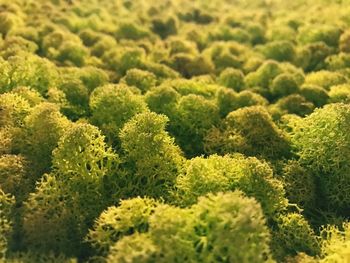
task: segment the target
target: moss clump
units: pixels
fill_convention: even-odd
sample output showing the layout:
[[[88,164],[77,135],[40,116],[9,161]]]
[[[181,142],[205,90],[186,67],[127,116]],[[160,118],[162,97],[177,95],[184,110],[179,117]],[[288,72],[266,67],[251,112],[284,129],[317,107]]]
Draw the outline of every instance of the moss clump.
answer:
[[[29,102],[21,96],[16,94],[6,93],[4,94],[0,94],[0,111],[1,109],[0,118],[0,126],[3,127],[9,126],[12,127],[22,127],[25,118],[30,112],[31,108]]]
[[[259,155],[271,158],[279,158],[282,156],[288,156],[290,153],[290,148],[288,140],[281,130],[276,126],[267,110],[263,107],[259,106],[252,106],[244,108],[231,112],[226,118],[225,121],[228,129],[235,129],[243,136],[251,147],[250,151],[245,153],[249,155]]]
[[[24,119],[24,126],[19,139],[20,140],[19,147],[21,152],[27,157],[36,173],[36,176],[40,176],[45,172],[49,171],[51,167],[52,152],[57,145],[60,138],[65,132],[71,123],[59,111],[58,105],[47,103],[42,103],[35,107],[34,107],[30,114]]]
[[[227,156],[222,157],[217,155],[213,155],[208,158],[198,157],[187,162],[184,169],[178,178],[176,184],[177,191],[173,194],[177,196],[179,204],[183,205],[187,205],[195,203],[199,197],[211,193],[223,191],[232,191],[238,189],[242,191],[248,196],[254,197],[261,205],[266,215],[272,216],[279,211],[285,209],[287,203],[284,197],[284,190],[281,182],[273,178],[273,174],[271,168],[264,162],[262,162],[255,158],[245,158],[241,155]]]
[[[321,237],[323,237],[322,244],[322,258],[319,262],[325,263],[329,263],[333,262],[338,263],[345,262],[350,258],[348,253],[350,244],[349,245],[350,239],[350,227],[348,222],[344,222],[344,224],[340,227],[329,225],[324,227],[321,232]]]
[[[153,73],[137,69],[129,69],[126,74],[122,80],[122,82],[126,83],[129,86],[134,86],[141,90],[143,94],[144,93],[151,89],[152,87],[156,86],[157,80],[156,76]]]
[[[131,89],[124,85],[106,85],[95,89],[90,96],[90,108],[92,112],[91,122],[100,128],[111,142],[115,142],[119,139],[117,137],[119,132],[127,121],[140,112],[146,111],[147,107],[141,96],[133,93]]]
[[[319,86],[315,85],[303,85],[300,89],[300,94],[304,97],[309,101],[313,103],[316,107],[320,107],[326,104],[328,100],[328,95],[327,90]]]
[[[5,260],[6,258],[6,254],[9,249],[9,245],[11,241],[11,237],[13,229],[13,225],[14,209],[15,200],[13,196],[10,195],[5,193],[1,188],[0,190],[0,244],[0,260]]]
[[[219,122],[219,110],[215,103],[202,97],[202,96],[190,94],[191,95],[184,96],[180,98],[173,116],[170,116],[170,132],[175,136],[176,141],[188,156],[201,155],[204,150],[203,139],[208,131]]]
[[[166,17],[162,18],[154,18],[152,21],[152,30],[162,38],[166,38],[171,35],[176,35],[178,30],[178,22],[176,18],[172,17]]]
[[[312,114],[301,120],[298,124],[293,137],[293,143],[297,148],[301,164],[311,170],[318,179],[320,183],[321,193],[326,199],[329,205],[340,211],[341,211],[350,205],[350,198],[347,190],[350,184],[349,175],[350,166],[348,160],[350,145],[349,133],[347,132],[350,121],[350,109],[348,105],[339,103],[327,105],[323,108],[315,110]]]
[[[349,45],[350,41],[350,31],[346,31],[340,36],[339,43],[339,49],[343,52],[349,53],[350,51]]]
[[[295,48],[292,42],[284,40],[280,40],[278,41],[274,41],[270,42],[263,46],[259,47],[260,52],[268,59],[272,59],[280,62],[285,61],[293,62],[295,57]]]
[[[230,262],[263,262],[271,258],[268,243],[270,238],[260,206],[252,199],[245,197],[240,192],[211,194],[205,197],[201,197],[192,207],[184,209],[166,205],[158,205],[148,220],[149,224],[148,232],[142,233],[138,232],[125,236],[113,245],[107,258],[107,262],[142,262],[179,262],[211,262],[215,260],[226,260]]]
[[[341,29],[335,26],[329,25],[308,25],[304,26],[299,29],[298,40],[301,44],[313,43],[321,41],[328,45],[332,47],[337,47],[339,42],[339,39],[341,35]]]
[[[316,235],[307,221],[302,215],[295,213],[289,213],[291,214],[281,215],[277,222],[277,228],[273,230],[272,249],[274,253],[277,260],[282,261],[287,256],[294,256],[300,253],[306,253],[307,255],[314,256],[318,255],[320,252],[320,245],[318,239]]]
[[[37,184],[35,190],[24,203],[23,214],[23,241],[24,245],[34,251],[41,253],[52,251],[63,253],[70,256],[84,253],[82,241],[93,221],[109,203],[109,197],[105,195],[103,180],[108,175],[116,168],[119,161],[117,155],[104,143],[104,138],[96,127],[89,124],[73,124],[61,138],[53,154],[53,173],[45,174]],[[40,227],[41,231],[36,231]]]
[[[344,85],[339,85],[333,86],[331,87],[329,93],[328,92],[329,98],[329,102],[332,103],[346,103],[346,104],[350,103],[350,85],[346,84],[342,84]]]
[[[313,208],[315,204],[317,198],[316,181],[312,173],[303,167],[296,161],[291,160],[284,164],[281,173],[281,180],[284,184],[284,186],[288,200],[292,203],[297,204],[299,207],[307,209]]]
[[[173,88],[166,85],[164,85],[153,88],[145,94],[145,100],[150,110],[151,110],[159,114],[164,114],[168,116],[172,116],[175,112],[177,103],[180,97],[181,97],[179,93]]]
[[[17,202],[23,201],[28,194],[34,189],[35,181],[31,176],[29,168],[28,162],[23,156],[17,155],[3,154],[5,155],[0,155],[0,181],[1,189],[7,193],[11,194],[16,198]]]
[[[293,75],[292,74],[284,73],[286,74],[281,74],[274,78],[270,88],[272,96],[276,98],[280,98],[291,94],[296,93],[299,91],[299,87],[297,82]]]
[[[114,206],[110,207],[101,214],[94,225],[93,229],[90,230],[87,238],[90,244],[97,250],[100,255],[105,256],[107,255],[110,248],[119,240],[125,236],[134,234],[135,233],[142,233],[147,232],[149,225],[149,218],[154,213],[156,208],[160,203],[153,199],[136,197],[128,200],[122,200],[117,208]]]
[[[280,99],[270,108],[272,112],[272,114],[275,119],[279,119],[282,115],[289,114],[295,114],[300,116],[304,116],[309,114],[312,113],[315,107],[313,103],[308,101],[302,96],[298,94],[294,94],[287,96]]]
[[[183,158],[180,149],[174,143],[174,141],[165,130],[168,119],[166,116],[150,112],[146,112],[137,115],[127,122],[120,133],[121,147],[124,152],[124,154],[130,174],[125,177],[118,179],[125,182],[124,189],[119,189],[128,196],[145,195],[152,197],[162,197],[167,199],[170,190],[174,183],[178,172],[182,164]]]
[[[343,75],[341,73],[322,70],[323,71],[314,72],[307,75],[305,79],[305,84],[307,84],[316,85],[324,88],[327,90],[329,90],[331,86],[347,83],[347,78]]]
[[[232,89],[236,91],[240,91],[244,89],[244,77],[243,73],[239,70],[232,68],[228,68],[221,72],[221,73],[218,80],[218,83],[224,86]]]

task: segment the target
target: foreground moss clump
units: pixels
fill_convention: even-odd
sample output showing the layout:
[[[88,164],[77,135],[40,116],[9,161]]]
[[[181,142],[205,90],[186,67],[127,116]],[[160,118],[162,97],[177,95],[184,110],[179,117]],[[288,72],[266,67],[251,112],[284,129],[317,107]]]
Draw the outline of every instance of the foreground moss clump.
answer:
[[[110,252],[107,258],[107,262],[152,262],[177,262],[181,261],[198,262],[211,262],[215,259],[225,260],[229,262],[265,262],[270,256],[268,245],[270,237],[261,209],[257,203],[252,199],[244,197],[240,192],[213,194],[200,198],[197,203],[189,208],[179,208],[163,204],[153,205],[150,200],[134,199],[127,201],[123,201],[119,208],[111,208],[100,217],[95,229],[91,234],[95,236],[94,241],[100,244],[106,243],[108,237],[108,245]],[[134,210],[136,217],[123,216],[122,209],[127,206],[131,214]],[[113,235],[104,232],[102,225],[109,225]],[[123,232],[128,228],[134,225],[133,231]],[[130,219],[138,225],[130,224]],[[250,241],[244,241],[247,236]]]
[[[108,196],[104,196],[103,183],[103,178],[111,172],[116,163],[118,163],[118,156],[104,143],[104,139],[97,127],[87,124],[74,124],[60,140],[58,146],[53,153],[53,170],[52,174],[45,174],[36,186],[35,192],[31,193],[28,199],[24,204],[23,218],[24,244],[29,247],[34,251],[42,252],[49,251],[58,251],[69,255],[73,255],[82,249],[80,242],[95,218],[108,203]],[[35,231],[39,226],[43,231]]]
[[[107,255],[109,250],[115,242],[121,239],[124,235],[129,235],[135,232],[143,233],[148,230],[148,221],[150,217],[154,212],[156,208],[160,203],[153,199],[137,197],[133,199],[121,201],[119,207],[111,207],[102,213],[96,222],[93,230],[89,231],[88,239],[94,248],[98,251],[100,255]]]
[[[349,223],[345,222],[341,227],[331,226],[333,225],[327,226],[320,232],[323,237],[322,248],[322,252],[323,258],[320,262],[328,263],[329,262],[345,262],[350,258],[348,253],[349,249]]]
[[[213,155],[206,159],[198,157],[188,161],[182,174],[180,174],[177,180],[176,185],[180,204],[187,205],[195,203],[199,197],[211,192],[213,193],[223,191],[232,191],[238,189],[242,191],[248,196],[255,197],[260,203],[266,215],[271,216],[286,208],[287,201],[284,197],[284,190],[281,182],[273,178],[273,173],[271,169],[266,163],[262,162],[255,158],[245,158],[241,155],[227,156],[222,157]]]

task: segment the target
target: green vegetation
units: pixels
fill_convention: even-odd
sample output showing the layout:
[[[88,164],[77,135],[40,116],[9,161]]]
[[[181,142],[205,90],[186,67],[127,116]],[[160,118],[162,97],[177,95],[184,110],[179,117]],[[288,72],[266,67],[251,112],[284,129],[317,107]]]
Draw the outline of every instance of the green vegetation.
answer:
[[[21,263],[75,263],[79,262],[120,263],[215,263],[285,262],[290,263],[350,263],[350,2],[345,0],[200,0],[196,1],[182,0],[153,1],[131,0],[0,0],[0,262]]]

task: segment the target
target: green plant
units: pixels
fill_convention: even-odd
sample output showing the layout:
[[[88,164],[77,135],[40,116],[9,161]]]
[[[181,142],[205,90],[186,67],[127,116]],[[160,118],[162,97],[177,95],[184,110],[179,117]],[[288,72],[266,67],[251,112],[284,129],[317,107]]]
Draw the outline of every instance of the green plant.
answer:
[[[152,87],[156,86],[157,80],[156,76],[153,73],[137,69],[131,69],[126,72],[126,74],[122,80],[125,83],[129,86],[135,86],[139,89],[144,93],[151,89]]]
[[[119,132],[127,121],[137,114],[147,110],[147,106],[142,97],[137,94],[134,94],[128,86],[124,85],[112,85],[110,84],[96,88],[92,93],[90,97],[90,108],[92,113],[91,122],[101,128],[104,133],[111,142],[116,142],[118,137]]]
[[[224,86],[232,89],[236,91],[240,91],[244,89],[244,77],[243,73],[239,70],[232,68],[228,68],[223,71],[220,74],[218,81],[218,83]]]
[[[271,92],[272,96],[276,98],[280,98],[291,94],[296,93],[299,91],[299,87],[297,82],[292,74],[284,73],[286,74],[281,74],[274,78],[271,85]]]
[[[136,115],[126,123],[120,133],[121,146],[129,168],[131,173],[124,178],[127,182],[124,189],[120,189],[121,192],[127,191],[129,195],[133,196],[138,195],[146,195],[152,197],[162,197],[167,199],[169,195],[168,191],[173,187],[177,174],[182,164],[183,159],[181,151],[174,143],[174,140],[165,130],[168,119],[166,116],[157,114],[152,112],[145,112]]]
[[[344,85],[339,85],[333,86],[331,87],[329,93],[328,91],[329,98],[329,102],[332,103],[350,103],[350,85],[346,84],[342,84]]]
[[[345,262],[350,258],[348,253],[349,249],[349,231],[350,227],[348,222],[344,222],[341,228],[335,226],[329,225],[325,226],[321,231],[322,243],[322,258],[319,262],[326,263],[334,262],[336,263]]]
[[[327,103],[329,95],[328,97],[328,95],[327,90],[319,86],[315,85],[302,85],[300,89],[300,94],[304,97],[309,101],[313,103],[314,103],[315,106],[320,107],[321,107]]]
[[[203,139],[209,129],[218,124],[220,118],[219,115],[219,110],[215,103],[202,97],[202,96],[190,94],[182,97],[179,100],[173,115],[174,116],[170,116],[170,132],[175,136],[176,141],[188,156],[198,155],[203,153]]]
[[[316,181],[312,173],[303,167],[296,161],[291,160],[284,164],[282,169],[280,178],[284,185],[284,188],[286,192],[286,196],[291,203],[296,204],[301,208],[309,209],[314,207],[317,196]]]
[[[160,203],[154,200],[155,199],[137,197],[129,200],[121,200],[119,206],[115,207],[115,206],[110,207],[101,214],[95,223],[93,229],[89,231],[87,239],[92,246],[102,255],[107,255],[114,243],[126,236],[132,235],[136,233],[143,233],[148,231],[149,225],[149,218],[154,212],[156,208]]]
[[[282,156],[288,156],[290,153],[290,146],[287,138],[280,129],[276,126],[267,110],[261,106],[251,106],[234,111],[227,115],[225,121],[226,129],[228,130],[232,129],[236,130],[246,139],[247,143],[251,146],[250,151],[244,152],[249,155],[259,155],[271,158],[279,158]]]
[[[311,256],[317,256],[320,252],[320,246],[319,241],[316,235],[307,221],[303,216],[297,213],[289,213],[291,214],[281,215],[277,222],[277,229],[274,230],[272,236],[272,249],[275,254],[276,260],[282,261],[288,255],[294,256],[302,252],[307,254]]]
[[[176,181],[176,192],[173,193],[177,197],[179,204],[184,205],[194,204],[200,196],[211,193],[232,191],[238,189],[248,196],[253,197],[260,203],[266,215],[273,217],[275,213],[277,213],[286,207],[287,201],[284,197],[284,190],[281,182],[273,178],[273,173],[268,164],[255,158],[246,158],[242,155],[236,155],[230,156],[222,156],[212,155],[208,158],[198,157],[188,161]]]
[[[14,209],[15,199],[14,197],[9,194],[6,194],[1,188],[0,190],[0,260],[5,260],[6,256],[6,253],[9,247],[9,243],[11,238],[11,236],[13,229],[13,221],[12,223]]]
[[[277,41],[272,41],[262,46],[260,46],[258,50],[268,59],[272,59],[278,61],[286,61],[293,62],[295,55],[295,48],[292,42],[284,40],[281,40]]]
[[[329,204],[340,211],[349,205],[350,200],[347,189],[350,182],[348,174],[350,168],[347,159],[349,155],[350,143],[349,133],[347,132],[350,118],[350,109],[348,105],[339,103],[340,104],[331,104],[316,110],[310,115],[298,122],[296,131],[294,131],[293,142],[298,151],[301,164],[311,170],[319,180],[321,192]]]

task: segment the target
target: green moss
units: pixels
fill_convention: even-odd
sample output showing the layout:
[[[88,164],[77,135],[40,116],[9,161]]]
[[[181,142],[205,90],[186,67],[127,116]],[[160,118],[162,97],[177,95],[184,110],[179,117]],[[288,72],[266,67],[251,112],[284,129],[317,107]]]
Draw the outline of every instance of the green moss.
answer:
[[[142,262],[212,262],[216,260],[232,262],[264,262],[270,258],[268,243],[270,238],[260,206],[252,199],[245,197],[239,192],[225,194],[221,193],[200,198],[198,203],[187,209],[183,209],[167,205],[158,205],[149,218],[149,230],[145,233],[136,233],[124,237],[113,245],[107,258],[107,262]]]
[[[126,192],[125,194],[130,196],[141,195],[146,195],[152,197],[159,197],[168,198],[168,192],[174,184],[177,174],[182,164],[183,158],[180,149],[174,143],[174,139],[170,137],[165,130],[168,119],[166,116],[150,112],[146,112],[137,115],[127,122],[120,133],[121,146],[124,152],[124,155],[131,174],[126,175],[126,178],[120,178],[119,180],[126,181],[125,189],[120,189],[121,192]]]
[[[13,217],[15,200],[14,197],[9,194],[5,193],[1,188],[0,191],[0,244],[0,260],[5,260],[6,258],[6,254],[9,249],[9,244],[11,241],[11,237],[13,229]]]
[[[184,152],[189,156],[199,155],[203,153],[203,138],[209,130],[219,122],[219,110],[215,103],[202,97],[202,96],[190,94],[182,97],[178,102],[176,109],[173,116],[170,116],[170,130],[176,139],[176,141]]]
[[[247,143],[251,146],[251,150],[243,153],[250,155],[261,155],[270,158],[279,158],[282,156],[288,156],[290,153],[290,148],[289,143],[282,131],[278,129],[278,128],[265,108],[261,106],[253,106],[244,108],[232,112],[227,116],[225,121],[228,129],[235,129],[246,139]]]
[[[113,85],[109,84],[95,89],[90,96],[90,108],[92,113],[91,122],[100,128],[111,142],[117,142],[119,132],[127,121],[137,114],[147,110],[146,104],[141,96],[134,94],[128,86],[124,85]]]
[[[32,251],[42,254],[49,251],[59,252],[71,255],[79,251],[79,242],[80,234],[77,225],[78,217],[74,218],[72,214],[71,201],[73,197],[67,192],[63,190],[66,187],[53,175],[44,175],[37,185],[34,193],[31,193],[29,197],[24,204],[22,215],[23,219],[22,234],[22,241],[25,246]],[[39,227],[42,231],[37,231]]]
[[[321,87],[316,85],[311,85],[307,84],[300,87],[300,94],[304,97],[309,101],[313,103],[314,103],[315,106],[320,107],[326,104],[328,100],[328,97],[327,90]]]
[[[136,234],[129,236],[124,237],[123,239],[113,245],[110,253],[107,258],[106,262],[109,263],[117,262],[126,263],[134,263],[138,262],[149,263],[154,262],[156,253],[158,249],[152,240],[145,234],[140,234],[136,233]]]
[[[2,12],[0,16],[0,22],[1,28],[0,32],[2,35],[6,35],[13,29],[22,23],[23,23],[22,19],[14,14],[10,12]]]
[[[14,56],[10,57],[7,62],[2,62],[5,63],[2,68],[2,85],[1,89],[3,93],[11,90],[19,86],[27,86],[37,90],[40,94],[44,95],[47,91],[49,87],[57,84],[58,73],[53,63],[48,60],[29,53],[22,52]]]
[[[44,101],[44,99],[40,94],[39,92],[28,87],[17,87],[12,90],[11,93],[17,94],[24,98],[26,100],[27,100],[31,107],[35,106],[39,104]]]
[[[297,82],[292,74],[284,73],[286,74],[281,74],[274,78],[273,80],[270,88],[272,96],[276,98],[280,98],[291,94],[296,93],[299,91],[299,86]]]
[[[282,115],[289,114],[295,114],[300,116],[304,116],[309,114],[312,113],[315,107],[314,104],[308,101],[302,96],[298,94],[294,94],[287,96],[280,99],[271,107],[274,119],[279,119]]]
[[[122,200],[117,208],[114,206],[110,207],[101,214],[94,225],[93,229],[90,230],[87,238],[90,244],[97,250],[100,255],[107,255],[109,251],[116,242],[126,236],[132,235],[135,233],[143,233],[148,231],[149,225],[149,218],[154,212],[159,203],[153,199],[136,197],[128,200]]]
[[[340,36],[339,43],[339,47],[340,51],[348,53],[350,52],[349,46],[350,38],[350,31],[346,31]]]
[[[265,220],[259,205],[252,199],[244,197],[238,192],[224,194],[219,193],[215,195],[211,194],[206,197],[200,198],[197,204],[192,207],[194,214],[199,221],[195,220],[197,232],[200,238],[196,247],[201,252],[197,261],[204,262],[211,262],[215,260],[223,261],[227,260],[230,262],[264,262],[270,259],[270,253],[268,245],[269,239],[269,233],[265,225]]]
[[[254,197],[261,205],[266,215],[272,217],[277,213],[285,208],[287,203],[284,194],[282,183],[273,178],[272,169],[264,162],[262,162],[255,158],[245,158],[241,155],[227,156],[222,157],[215,155],[211,155],[208,159],[200,157],[195,158],[187,162],[184,169],[178,178],[176,185],[177,191],[175,195],[181,205],[187,205],[195,203],[199,197],[211,193],[232,191],[238,189],[244,192],[247,196]]]
[[[20,155],[15,155],[5,154],[0,156],[0,184],[3,191],[12,195],[16,198],[17,202],[23,201],[23,200],[34,188],[35,182],[31,176],[28,164],[28,161],[24,157]]]
[[[195,55],[199,53],[198,52],[197,47],[195,43],[191,41],[177,37],[172,37],[165,43],[167,43],[169,50],[169,54],[170,56],[176,54],[183,53],[187,54],[191,54]]]
[[[308,44],[300,48],[297,57],[297,65],[301,66],[306,72],[321,70],[326,68],[326,58],[331,55],[334,54],[334,49],[328,46],[323,42],[316,42],[314,43]]]
[[[322,71],[314,72],[307,75],[305,79],[305,84],[317,85],[326,89],[327,90],[329,90],[331,86],[338,85],[346,83],[348,81],[346,77],[340,73],[323,70]]]
[[[85,124],[74,124],[66,130],[59,140],[57,148],[52,151],[53,158],[52,163],[53,169],[61,175],[61,180],[71,178],[78,177],[79,180],[85,180],[86,182],[93,181],[102,177],[108,172],[111,171],[113,165],[116,165],[117,161],[117,155],[104,143],[104,138],[98,128],[89,124]]]
[[[350,169],[348,164],[349,148],[350,139],[347,131],[348,129],[350,114],[350,110],[347,104],[331,104],[319,109],[299,122],[296,130],[294,131],[293,142],[297,148],[301,164],[311,170],[320,181],[321,195],[325,197],[329,205],[340,211],[349,205],[350,200],[348,194],[347,188],[350,182],[348,174]]]
[[[167,85],[163,85],[161,86],[155,87],[148,91],[145,95],[145,100],[150,110],[151,110],[159,114],[164,114],[168,116],[172,116],[174,113],[176,106],[177,103],[180,97],[180,95],[174,88],[170,87]]]
[[[236,91],[240,91],[244,89],[244,77],[243,73],[239,70],[232,68],[228,68],[221,72],[218,81],[219,84],[232,89]]]
[[[10,126],[15,127],[19,127],[23,126],[24,119],[30,112],[31,108],[27,100],[16,94],[6,93],[4,94],[0,94],[0,107],[1,111],[0,116],[0,125],[1,127]]]
[[[53,174],[45,174],[38,183],[35,190],[24,203],[23,214],[23,221],[24,245],[34,251],[44,253],[50,251],[60,252],[69,255],[77,255],[83,250],[82,241],[93,221],[101,212],[107,204],[109,198],[103,195],[103,178],[118,166],[118,158],[104,142],[104,138],[96,127],[88,124],[73,124],[60,139],[58,146],[53,152]],[[40,226],[41,231],[37,231]]]
[[[320,252],[320,245],[317,237],[307,221],[306,221],[302,215],[295,213],[289,213],[291,214],[281,215],[277,222],[277,229],[274,230],[272,236],[272,249],[274,253],[277,260],[282,261],[288,255],[294,256],[302,252],[307,254],[311,256],[317,256]]]
[[[60,138],[65,132],[70,124],[70,123],[59,111],[59,109],[56,105],[48,103],[43,103],[33,108],[33,109],[29,115],[24,119],[24,127],[20,137],[18,139],[20,140],[19,147],[21,152],[28,158],[36,172],[36,176],[41,176],[43,172],[49,171],[51,166],[51,154],[58,142]]]
[[[149,37],[150,33],[144,28],[133,23],[121,23],[118,28],[116,34],[117,39],[126,39],[137,40]]]
[[[272,59],[278,61],[288,61],[292,62],[294,61],[295,53],[295,48],[292,42],[284,40],[279,40],[281,41],[273,41],[268,43],[263,46],[261,46],[257,49],[267,58],[265,59]]]
[[[329,98],[329,102],[332,103],[350,103],[350,85],[346,84],[342,84],[344,85],[339,85],[333,86],[331,87],[329,93],[328,92]]]
[[[313,174],[303,167],[296,161],[291,160],[284,164],[281,173],[281,180],[284,184],[284,186],[288,200],[292,203],[296,204],[302,208],[308,209],[314,207],[317,196],[316,181]]]
[[[341,33],[341,29],[335,26],[329,25],[307,25],[300,28],[298,34],[298,41],[303,44],[312,43],[313,43],[321,41],[328,45],[332,47],[337,47],[339,42],[339,40]]]
[[[334,262],[337,263],[347,261],[349,257],[348,253],[349,249],[349,232],[350,228],[348,222],[344,222],[343,226],[340,228],[330,225],[324,227],[321,232],[321,236],[323,237],[322,248],[322,258],[319,262],[326,263]]]
[[[266,89],[268,88],[275,77],[282,73],[282,70],[277,62],[268,60],[270,61],[266,61],[254,72],[248,73],[245,77],[245,85],[248,87],[260,87]]]
[[[152,19],[152,30],[162,38],[166,38],[171,35],[176,35],[178,31],[178,22],[176,18],[174,17],[165,17],[161,18],[156,18]]]
[[[171,57],[169,62],[169,66],[181,74],[183,77],[188,78],[195,76],[209,74],[214,72],[214,66],[213,64],[207,57],[181,53],[177,54],[176,54]]]
[[[335,71],[345,69],[349,67],[350,65],[350,54],[344,53],[339,53],[335,55],[328,56],[325,61],[326,65],[326,68],[329,70]]]
[[[129,69],[126,74],[122,80],[122,82],[126,83],[129,86],[134,86],[138,88],[144,93],[151,89],[152,87],[156,86],[157,80],[156,76],[153,73],[137,69]]]

